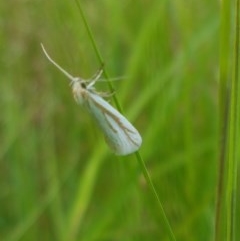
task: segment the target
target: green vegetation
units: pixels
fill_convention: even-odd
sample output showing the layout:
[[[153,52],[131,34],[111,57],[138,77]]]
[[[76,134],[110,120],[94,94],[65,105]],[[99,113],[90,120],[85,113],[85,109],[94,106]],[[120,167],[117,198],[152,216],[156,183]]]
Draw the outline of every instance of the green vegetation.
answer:
[[[235,36],[234,19],[228,21],[228,16],[234,16],[236,8],[227,5],[229,1],[223,1],[226,12],[221,11],[218,1],[171,1],[147,0],[135,1],[123,0],[79,1],[79,5],[84,12],[86,23],[76,1],[0,1],[1,26],[0,39],[0,110],[0,241],[46,241],[50,240],[65,241],[140,241],[175,240],[169,235],[168,222],[177,241],[213,241],[217,231],[218,240],[231,240],[231,220],[239,219],[239,209],[230,204],[240,195],[236,190],[237,159],[239,155],[238,138],[238,71],[238,43],[234,46]],[[40,42],[44,45],[51,57],[72,75],[89,79],[104,62],[105,78],[124,77],[118,81],[96,83],[97,90],[116,93],[110,100],[111,104],[120,108],[142,135],[143,143],[139,153],[123,157],[114,156],[108,148],[101,133],[86,112],[74,102],[67,78],[48,62],[41,49]],[[144,161],[161,203],[156,200],[139,163]],[[220,173],[219,159],[225,163],[224,168],[228,173]],[[223,181],[222,194],[217,194],[219,179]],[[168,219],[164,221],[161,204]],[[86,27],[87,23],[92,33],[92,40]],[[239,230],[234,230],[236,239],[240,236]],[[230,82],[234,88],[227,93]]]

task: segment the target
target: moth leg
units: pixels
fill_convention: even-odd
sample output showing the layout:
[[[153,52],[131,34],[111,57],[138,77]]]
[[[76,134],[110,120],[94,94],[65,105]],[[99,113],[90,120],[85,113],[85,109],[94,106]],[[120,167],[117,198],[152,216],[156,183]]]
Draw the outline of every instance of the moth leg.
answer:
[[[105,98],[109,98],[113,96],[115,93],[115,91],[111,91],[113,92],[97,92],[98,95]]]
[[[91,82],[88,84],[88,87],[92,87],[101,76],[103,72],[103,70],[104,64],[102,64],[96,73],[91,77],[89,81]]]

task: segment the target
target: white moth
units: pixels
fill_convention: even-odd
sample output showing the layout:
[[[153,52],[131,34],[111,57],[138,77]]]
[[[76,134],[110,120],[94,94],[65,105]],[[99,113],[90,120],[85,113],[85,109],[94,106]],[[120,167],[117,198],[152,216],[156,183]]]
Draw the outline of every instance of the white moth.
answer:
[[[96,92],[93,86],[100,77],[102,73],[102,69],[98,71],[95,75],[91,80],[87,81],[79,77],[73,77],[61,67],[54,61],[50,57],[46,51],[43,45],[41,44],[44,53],[50,62],[54,65],[64,74],[69,78],[73,93],[75,99],[77,103],[83,106],[88,111],[102,131],[105,137],[105,139],[111,150],[117,155],[127,155],[137,151],[141,145],[142,139],[140,135],[133,125],[120,113],[115,109]]]

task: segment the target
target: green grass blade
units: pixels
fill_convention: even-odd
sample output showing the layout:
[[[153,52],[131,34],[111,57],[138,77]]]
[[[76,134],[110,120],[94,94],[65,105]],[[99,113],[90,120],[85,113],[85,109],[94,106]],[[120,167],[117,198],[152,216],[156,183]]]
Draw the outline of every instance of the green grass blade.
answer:
[[[236,240],[236,214],[237,212],[236,207],[237,185],[237,159],[239,142],[238,137],[239,127],[238,129],[239,121],[239,99],[238,95],[239,91],[239,16],[239,1],[237,0],[234,7],[230,1],[223,1],[222,6],[221,42],[220,65],[220,90],[219,94],[220,106],[220,117],[221,139],[222,139],[220,153],[218,190],[216,211],[215,224],[215,240],[224,240],[231,241]],[[234,38],[234,50],[231,46],[232,41],[229,37],[233,34]],[[234,24],[231,23],[232,16],[235,16]]]

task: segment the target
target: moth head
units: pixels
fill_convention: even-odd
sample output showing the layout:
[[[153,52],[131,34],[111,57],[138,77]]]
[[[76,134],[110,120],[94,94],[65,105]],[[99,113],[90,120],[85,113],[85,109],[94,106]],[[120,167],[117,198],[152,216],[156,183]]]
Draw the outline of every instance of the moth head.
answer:
[[[78,86],[80,84],[81,87],[84,88],[81,83],[84,81],[79,77],[72,77],[74,78],[70,79],[70,86],[72,87],[77,83]]]

